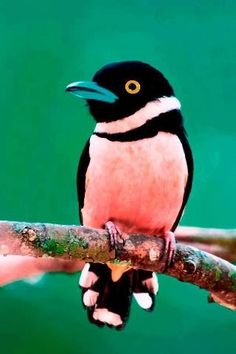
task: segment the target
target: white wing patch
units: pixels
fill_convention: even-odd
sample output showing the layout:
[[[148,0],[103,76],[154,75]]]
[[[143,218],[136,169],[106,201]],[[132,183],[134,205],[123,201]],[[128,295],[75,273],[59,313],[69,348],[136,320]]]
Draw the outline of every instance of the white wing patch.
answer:
[[[152,304],[152,299],[148,293],[133,293],[135,300],[137,301],[138,305],[144,309],[148,309],[151,308]]]
[[[93,314],[93,318],[96,320],[109,324],[109,325],[118,326],[122,325],[123,323],[120,316],[118,314],[111,312],[104,308],[98,308],[97,310],[96,308]]]
[[[155,295],[157,294],[159,289],[158,280],[156,275],[153,271],[152,276],[152,278],[148,278],[147,280],[143,281],[143,286],[144,284],[147,288],[148,292],[134,293],[133,292],[134,297],[137,302],[139,306],[146,310],[150,309],[152,307],[153,303],[153,301],[150,295],[150,293]]]
[[[99,293],[89,289],[89,290],[86,291],[83,296],[83,302],[85,306],[90,307],[95,305],[96,304]]]
[[[88,262],[84,267],[81,273],[80,279],[79,281],[79,285],[84,288],[89,288],[96,282],[98,278],[95,273],[89,271],[90,265]]]

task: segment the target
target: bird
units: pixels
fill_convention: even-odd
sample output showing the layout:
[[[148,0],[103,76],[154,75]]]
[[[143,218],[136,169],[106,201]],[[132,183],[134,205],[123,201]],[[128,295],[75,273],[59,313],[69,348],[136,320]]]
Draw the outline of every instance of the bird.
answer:
[[[67,85],[66,91],[86,101],[90,113],[96,123],[94,131],[86,143],[79,162],[77,176],[77,185],[80,221],[82,225],[95,228],[104,228],[108,231],[111,248],[115,248],[118,242],[125,242],[123,234],[143,234],[164,238],[164,251],[168,267],[173,261],[176,246],[174,232],[184,211],[191,190],[193,177],[193,157],[184,126],[180,102],[175,95],[173,88],[163,74],[153,66],[138,60],[109,63],[96,72],[91,81],[77,81]],[[153,311],[155,303],[155,297],[158,292],[158,280],[155,273],[148,271],[110,262],[105,263],[85,263],[79,282],[82,292],[82,303],[86,310],[90,322],[101,327],[105,325],[119,330],[124,328],[129,317],[132,298],[146,311]]]

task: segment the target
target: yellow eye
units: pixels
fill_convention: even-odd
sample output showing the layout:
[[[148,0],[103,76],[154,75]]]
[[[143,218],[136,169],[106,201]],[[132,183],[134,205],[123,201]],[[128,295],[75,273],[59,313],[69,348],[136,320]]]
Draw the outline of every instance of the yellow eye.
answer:
[[[126,82],[125,86],[125,90],[130,94],[136,94],[140,91],[141,87],[140,83],[138,81],[134,80],[130,80]]]

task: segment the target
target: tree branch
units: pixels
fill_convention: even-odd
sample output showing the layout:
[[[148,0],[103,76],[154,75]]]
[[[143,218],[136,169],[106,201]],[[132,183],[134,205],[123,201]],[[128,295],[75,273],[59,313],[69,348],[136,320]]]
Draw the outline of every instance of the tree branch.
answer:
[[[18,255],[44,258],[48,261],[50,256],[59,261],[66,262],[79,261],[76,267],[76,270],[80,269],[83,262],[92,261],[104,263],[110,261],[120,262],[121,265],[128,262],[131,265],[138,268],[149,270],[170,275],[182,281],[189,282],[209,291],[210,295],[209,301],[214,301],[222,305],[231,309],[236,310],[236,267],[230,263],[222,259],[193,247],[178,243],[175,258],[173,264],[167,269],[165,269],[165,260],[162,256],[164,247],[164,242],[162,238],[139,235],[125,235],[125,242],[118,245],[116,252],[110,252],[107,232],[104,230],[99,230],[85,227],[48,224],[0,221],[0,254],[6,259],[11,255]],[[201,244],[206,229],[186,228],[180,228],[177,232],[178,238],[184,241],[193,241],[196,243]],[[211,241],[206,245],[213,245],[213,235],[215,231],[216,236],[222,235],[222,230],[210,230],[208,237]],[[235,232],[231,232],[234,239],[235,237]],[[189,230],[188,237],[186,231]]]
[[[236,229],[222,229],[208,228],[188,227],[180,226],[176,231],[176,237],[178,241],[187,245],[191,244],[191,246],[195,247],[207,252],[211,253],[215,255],[231,262],[236,262]]]

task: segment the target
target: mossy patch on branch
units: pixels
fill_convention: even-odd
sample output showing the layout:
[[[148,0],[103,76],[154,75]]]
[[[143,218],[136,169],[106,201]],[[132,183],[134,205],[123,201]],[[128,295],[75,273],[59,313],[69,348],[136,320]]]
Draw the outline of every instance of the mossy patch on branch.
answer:
[[[18,223],[13,224],[13,230],[19,235],[21,236],[24,241],[29,245],[41,250],[43,254],[47,254],[51,256],[55,256],[66,255],[77,258],[81,257],[83,250],[87,249],[89,246],[87,242],[75,234],[74,231],[69,229],[67,234],[62,237],[54,230],[53,230],[47,235],[44,227],[38,228],[31,228],[28,224]]]
[[[48,239],[44,240],[41,244],[41,246],[43,253],[46,253],[50,255],[60,255],[67,254],[70,256],[75,257],[77,258],[81,256],[81,252],[82,252],[81,248],[84,250],[88,248],[88,243],[83,240],[80,238],[69,234],[62,238]]]

